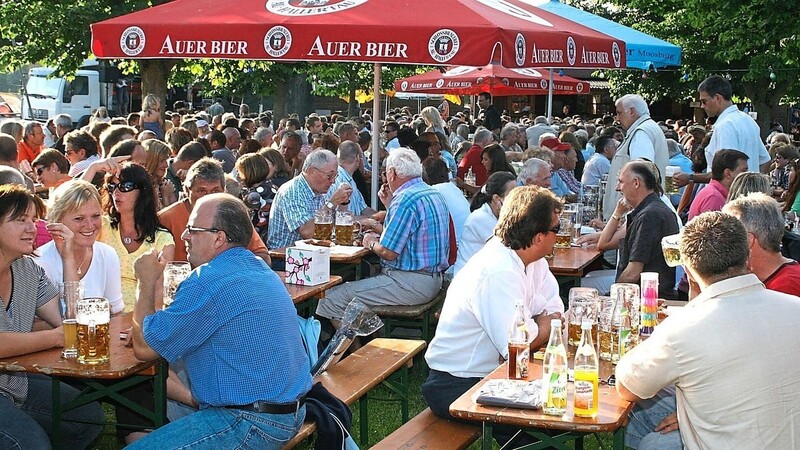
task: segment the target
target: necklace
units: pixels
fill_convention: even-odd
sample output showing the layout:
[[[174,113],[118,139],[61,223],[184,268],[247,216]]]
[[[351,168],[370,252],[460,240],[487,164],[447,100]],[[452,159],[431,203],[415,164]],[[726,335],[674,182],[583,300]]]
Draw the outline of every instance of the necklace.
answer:
[[[82,270],[81,269],[84,264],[86,261],[91,251],[89,251],[91,250],[87,251],[80,265],[78,266],[77,270],[77,274],[80,275],[82,274]]]

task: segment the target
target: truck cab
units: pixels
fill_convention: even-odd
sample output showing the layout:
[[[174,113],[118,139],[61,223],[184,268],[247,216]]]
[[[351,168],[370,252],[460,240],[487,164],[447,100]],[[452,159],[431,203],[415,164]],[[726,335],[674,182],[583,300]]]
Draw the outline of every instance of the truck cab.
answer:
[[[86,64],[69,79],[62,77],[50,77],[56,69],[44,67],[32,68],[29,73],[29,77],[22,100],[22,118],[30,120],[34,120],[43,122],[59,114],[69,114],[76,126],[85,125],[94,111],[101,106],[106,106],[109,110],[113,110],[114,88],[113,83],[101,82],[101,71],[96,61],[89,61],[94,67]]]

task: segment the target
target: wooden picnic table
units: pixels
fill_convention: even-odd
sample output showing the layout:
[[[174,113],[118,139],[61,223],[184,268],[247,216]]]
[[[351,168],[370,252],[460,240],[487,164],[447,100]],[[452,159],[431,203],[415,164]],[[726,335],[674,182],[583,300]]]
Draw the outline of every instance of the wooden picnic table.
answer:
[[[574,417],[572,403],[574,388],[570,381],[568,388],[568,405],[566,414],[562,416],[545,415],[541,410],[520,409],[507,407],[480,406],[472,398],[489,379],[500,379],[507,378],[507,363],[504,363],[454,402],[450,407],[450,412],[453,416],[466,420],[483,423],[483,449],[492,449],[492,435],[491,426],[496,425],[507,425],[520,428],[542,440],[545,447],[550,443],[563,449],[563,443],[572,440],[579,440],[588,434],[600,432],[613,432],[613,449],[624,450],[624,426],[634,405],[619,397],[614,387],[603,384],[599,384],[599,411],[596,419]],[[529,363],[529,380],[539,379],[542,375],[542,361],[536,360]],[[614,366],[605,361],[600,361],[600,380],[606,380],[614,372]],[[556,431],[555,435],[549,435],[535,429]]]
[[[342,266],[352,266],[355,271],[355,279],[357,280],[361,279],[361,262],[364,257],[372,253],[371,251],[365,248],[361,247],[356,252],[351,254],[335,253],[330,254],[330,263]],[[286,260],[286,249],[289,247],[281,247],[276,249],[270,249],[269,252],[270,257],[274,260]]]
[[[585,276],[588,267],[602,256],[603,252],[595,248],[579,247],[572,247],[568,248],[554,248],[554,258],[548,259],[550,270],[556,277],[568,278],[576,280],[576,285],[580,287],[580,281],[581,277]]]
[[[319,299],[324,297],[327,289],[342,283],[342,277],[337,275],[331,275],[327,282],[312,286],[291,284],[285,282],[284,276],[284,285],[292,299],[298,312],[305,317],[309,317],[316,311],[316,304]]]
[[[155,427],[162,426],[166,421],[166,390],[167,364],[164,360],[142,361],[136,358],[132,347],[125,346],[125,341],[120,338],[120,332],[131,328],[132,313],[124,313],[112,317],[109,325],[110,341],[110,357],[108,363],[96,365],[85,365],[78,362],[76,358],[69,359],[61,357],[61,348],[54,348],[33,353],[0,359],[0,371],[24,372],[51,376],[53,381],[53,416],[52,441],[55,448],[60,446],[60,416],[64,412],[103,398],[112,399],[135,410],[141,410],[147,418],[153,421]],[[142,410],[141,406],[123,396],[118,392],[134,385],[154,380],[154,407],[152,411]],[[80,379],[87,387],[72,401],[62,404],[58,403],[60,383],[64,378]]]

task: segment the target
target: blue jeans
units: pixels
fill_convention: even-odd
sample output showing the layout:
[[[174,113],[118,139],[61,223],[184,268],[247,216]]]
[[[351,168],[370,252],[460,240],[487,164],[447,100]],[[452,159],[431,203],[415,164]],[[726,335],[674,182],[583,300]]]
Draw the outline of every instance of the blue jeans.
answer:
[[[631,413],[626,431],[625,441],[627,446],[640,450],[683,450],[683,445],[679,430],[672,431],[664,434],[654,430],[664,418],[676,412],[676,402],[674,385],[661,390],[653,397],[637,403]]]
[[[42,375],[29,374],[28,379],[28,394],[24,403],[19,406],[0,394],[0,445],[1,449],[50,449],[51,445],[49,436],[52,431],[52,378]],[[104,413],[98,402],[93,402],[61,414],[60,434],[62,447],[72,449],[84,449],[92,443],[102,430],[102,425],[77,423],[69,420],[82,420],[103,423]],[[62,382],[60,386],[61,402],[65,403],[77,397],[80,391]]]
[[[157,448],[182,449],[220,449],[231,448],[254,449],[281,449],[299,431],[305,417],[305,405],[293,414],[275,414],[257,413],[236,409],[210,407],[199,411],[159,428],[126,448],[132,450],[138,449],[145,450]]]

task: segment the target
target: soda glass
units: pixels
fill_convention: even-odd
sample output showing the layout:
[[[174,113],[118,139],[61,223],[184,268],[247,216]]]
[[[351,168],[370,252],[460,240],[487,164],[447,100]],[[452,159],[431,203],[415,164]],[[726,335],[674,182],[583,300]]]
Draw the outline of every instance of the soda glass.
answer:
[[[76,358],[78,355],[77,338],[77,300],[83,297],[83,285],[81,281],[67,281],[60,284],[60,297],[62,302],[63,314],[64,346],[62,352],[62,358]]]
[[[164,270],[163,277],[164,294],[163,297],[163,308],[166,309],[174,301],[174,297],[179,285],[188,277],[191,272],[191,267],[189,263],[184,261],[173,261],[167,263]]]

